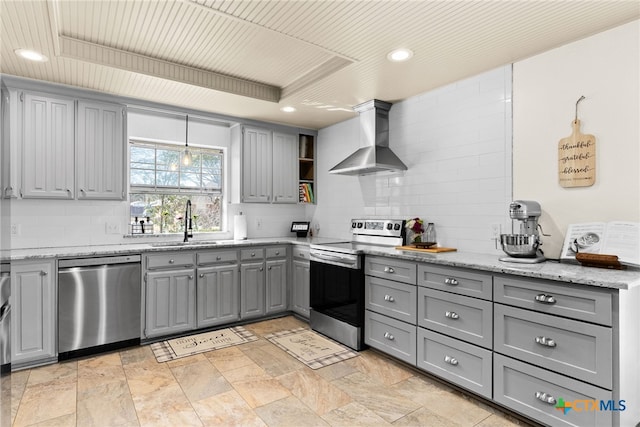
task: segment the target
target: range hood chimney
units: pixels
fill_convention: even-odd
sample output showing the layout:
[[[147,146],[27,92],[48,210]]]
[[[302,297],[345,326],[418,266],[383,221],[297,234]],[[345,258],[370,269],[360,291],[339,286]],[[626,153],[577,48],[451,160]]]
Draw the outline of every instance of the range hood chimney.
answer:
[[[328,171],[332,174],[355,175],[361,175],[379,172],[394,172],[407,170],[406,165],[389,149],[389,121],[388,114],[392,104],[375,99],[355,106],[354,110],[359,113],[360,129],[360,148]]]

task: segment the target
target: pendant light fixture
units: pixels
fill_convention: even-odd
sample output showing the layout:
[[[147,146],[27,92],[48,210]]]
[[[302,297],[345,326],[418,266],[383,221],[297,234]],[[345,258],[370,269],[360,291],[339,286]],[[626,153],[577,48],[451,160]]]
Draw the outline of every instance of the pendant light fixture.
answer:
[[[183,166],[190,166],[192,163],[192,155],[191,151],[188,146],[188,125],[189,118],[188,120],[188,115],[186,115],[186,121],[185,142],[185,148],[181,153],[181,162]]]

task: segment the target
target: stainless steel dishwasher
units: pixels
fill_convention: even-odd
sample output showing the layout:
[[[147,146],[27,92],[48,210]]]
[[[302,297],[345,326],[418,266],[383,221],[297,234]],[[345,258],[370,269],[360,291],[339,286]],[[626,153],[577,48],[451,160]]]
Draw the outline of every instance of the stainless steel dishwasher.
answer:
[[[141,255],[125,255],[91,258],[60,260],[58,266],[58,346],[59,360],[140,344],[141,313]]]

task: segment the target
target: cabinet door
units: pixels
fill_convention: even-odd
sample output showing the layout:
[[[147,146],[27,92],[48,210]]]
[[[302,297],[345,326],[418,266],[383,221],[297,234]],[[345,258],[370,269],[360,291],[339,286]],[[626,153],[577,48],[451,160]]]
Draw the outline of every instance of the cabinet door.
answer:
[[[2,191],[0,197],[9,198],[14,198],[18,197],[20,189],[20,164],[22,145],[21,135],[22,129],[18,122],[19,110],[22,105],[17,94],[16,90],[2,88],[2,111],[1,138],[3,142],[0,147],[2,160],[1,167]]]
[[[305,317],[309,317],[310,302],[309,298],[310,276],[310,263],[307,261],[303,261],[293,260],[293,273],[292,296],[292,310],[297,313]]]
[[[241,318],[258,317],[264,315],[265,311],[265,283],[264,262],[258,263],[246,263],[241,265]]]
[[[54,261],[32,263],[13,263],[11,274],[11,301],[13,314],[11,318],[11,350],[12,364],[16,367],[28,363],[54,358],[57,352],[55,342],[57,324],[56,319],[56,310],[54,266]]]
[[[298,199],[298,187],[297,183],[298,169],[298,143],[296,135],[273,133],[273,203],[297,203]]]
[[[195,293],[196,289],[194,277],[195,271],[192,269],[182,270],[162,271],[147,273],[146,282],[146,317],[145,336],[149,337],[170,334],[195,328]]]
[[[197,327],[200,328],[226,323],[239,319],[239,297],[238,264],[198,268],[197,291]]]
[[[271,132],[266,130],[253,128],[245,128],[243,136],[242,173],[242,202],[263,202],[267,203],[271,201],[272,177],[272,139]]]
[[[287,260],[281,260],[267,261],[266,282],[266,312],[268,313],[281,312],[287,310]]]
[[[125,142],[124,131],[124,105],[79,101],[78,106],[77,160],[78,182],[77,199],[105,199],[120,200],[124,199]]]
[[[74,195],[74,172],[75,168],[74,155],[74,104],[73,100],[61,98],[53,98],[25,92],[23,96],[24,107],[23,114],[23,184],[22,197],[27,198],[59,198],[72,199]]]

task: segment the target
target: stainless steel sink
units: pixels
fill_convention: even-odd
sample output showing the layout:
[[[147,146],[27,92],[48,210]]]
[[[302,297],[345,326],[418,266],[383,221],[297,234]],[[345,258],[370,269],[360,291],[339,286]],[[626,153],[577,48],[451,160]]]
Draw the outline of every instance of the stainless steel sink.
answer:
[[[218,241],[189,241],[187,242],[163,242],[151,243],[150,246],[155,247],[163,247],[167,248],[173,247],[196,246],[203,246],[214,245],[218,244]]]

